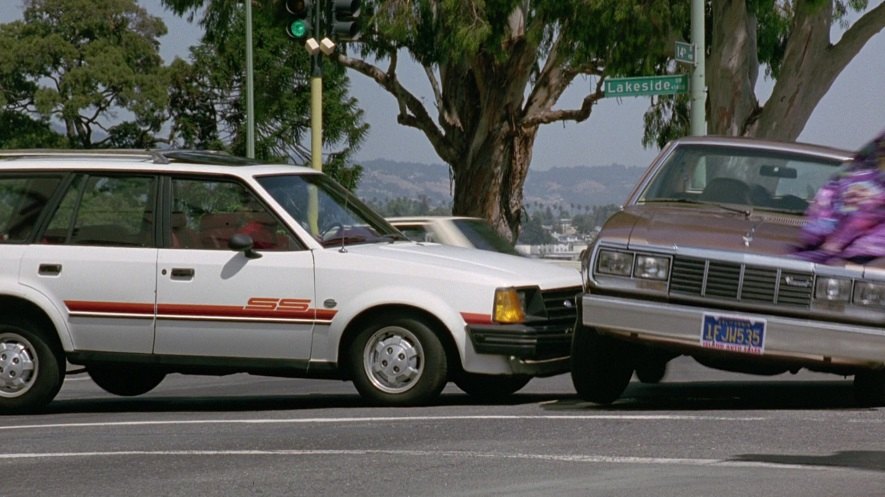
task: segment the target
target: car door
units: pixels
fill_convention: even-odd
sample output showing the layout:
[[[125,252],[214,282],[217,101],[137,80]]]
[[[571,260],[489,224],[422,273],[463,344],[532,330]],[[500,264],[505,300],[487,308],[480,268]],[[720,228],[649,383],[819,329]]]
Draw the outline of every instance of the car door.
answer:
[[[180,355],[238,359],[279,359],[306,362],[310,355],[311,337],[315,316],[313,256],[243,183],[232,179],[178,176],[165,179],[171,207],[168,217],[167,247],[160,249],[158,258],[157,315],[155,354]],[[248,234],[254,241],[254,253],[233,251],[227,244],[235,233]]]
[[[70,183],[44,229],[22,257],[19,277],[21,282],[38,290],[60,305],[67,314],[74,348],[79,351],[103,351],[121,353],[150,353],[153,349],[157,251],[154,218],[157,180],[154,176],[99,173],[77,174]]]

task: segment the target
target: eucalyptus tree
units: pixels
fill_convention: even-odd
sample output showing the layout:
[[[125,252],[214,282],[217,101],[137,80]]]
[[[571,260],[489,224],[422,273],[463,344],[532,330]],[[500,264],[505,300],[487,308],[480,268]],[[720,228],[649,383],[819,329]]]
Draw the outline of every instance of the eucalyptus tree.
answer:
[[[64,128],[67,146],[81,148],[108,146],[151,146],[164,121],[167,95],[166,75],[160,55],[158,38],[167,32],[161,19],[151,16],[133,0],[24,0],[23,20],[0,24],[0,108],[7,113],[17,114],[20,121],[56,125]],[[34,133],[34,126],[4,128],[5,139],[19,132]]]
[[[450,166],[454,183],[453,214],[486,217],[503,233],[517,239],[523,212],[523,190],[537,133],[541,125],[569,121],[580,122],[589,118],[596,103],[603,97],[602,84],[604,77],[660,73],[667,70],[661,64],[667,57],[672,19],[687,15],[674,9],[673,2],[652,0],[395,0],[366,1],[370,13],[357,55],[339,53],[338,62],[365,75],[394,97],[398,110],[397,123],[420,130],[443,161]],[[417,63],[426,75],[433,97],[427,104],[397,76],[402,63]],[[581,101],[572,107],[560,107],[562,94],[574,83],[584,86]]]
[[[788,141],[795,140],[801,133],[814,110],[836,79],[873,36],[885,29],[885,1],[869,10],[867,0],[748,0],[727,2],[713,1],[707,3],[707,25],[712,35],[708,40],[706,62],[708,133],[715,134],[749,136]],[[688,132],[688,115],[685,97],[662,97],[655,100],[646,117],[645,144],[662,143]],[[770,96],[762,103],[756,91],[761,69],[773,82]],[[871,88],[870,99],[883,98],[877,88]]]

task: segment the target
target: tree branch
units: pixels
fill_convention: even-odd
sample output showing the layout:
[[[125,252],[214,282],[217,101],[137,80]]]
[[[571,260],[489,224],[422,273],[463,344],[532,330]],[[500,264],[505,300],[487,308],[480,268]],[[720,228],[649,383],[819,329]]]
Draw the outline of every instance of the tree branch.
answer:
[[[844,33],[839,42],[832,46],[830,54],[838,63],[844,59],[844,65],[847,65],[860,51],[872,37],[879,33],[885,26],[885,1],[873,9],[867,12],[859,19]],[[833,62],[828,59],[828,64]]]
[[[582,122],[591,116],[592,108],[598,100],[604,97],[603,86],[604,78],[600,78],[597,82],[595,90],[591,93],[585,96],[581,104],[580,108],[574,109],[551,110],[543,112],[536,112],[525,117],[521,123],[523,127],[531,127],[558,121],[572,120],[578,122]]]
[[[419,99],[400,84],[396,76],[396,55],[391,56],[391,65],[387,72],[378,67],[363,60],[351,58],[339,52],[336,59],[339,63],[360,73],[372,79],[396,99],[399,110],[397,118],[397,123],[417,129],[425,134],[436,152],[445,162],[452,163],[457,159],[455,151],[443,133],[436,125]]]

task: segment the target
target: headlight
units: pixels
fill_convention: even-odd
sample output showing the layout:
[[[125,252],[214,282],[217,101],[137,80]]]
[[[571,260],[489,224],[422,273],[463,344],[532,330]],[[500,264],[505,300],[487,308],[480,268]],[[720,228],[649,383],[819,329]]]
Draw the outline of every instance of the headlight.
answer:
[[[885,307],[885,283],[878,283],[863,281],[855,282],[853,303],[859,305]]]
[[[665,257],[637,254],[635,261],[635,266],[633,272],[634,277],[645,279],[666,280],[669,274],[669,258]]]
[[[493,321],[501,323],[506,323],[511,324],[524,322],[525,318],[525,304],[523,295],[516,288],[500,288],[495,290],[494,310]]]
[[[628,277],[632,274],[634,254],[630,253],[609,250],[601,250],[598,255],[597,262],[597,272],[604,274],[608,274]]]
[[[851,292],[851,280],[843,278],[827,277],[818,277],[816,282],[815,293],[815,299],[833,302],[848,302]]]

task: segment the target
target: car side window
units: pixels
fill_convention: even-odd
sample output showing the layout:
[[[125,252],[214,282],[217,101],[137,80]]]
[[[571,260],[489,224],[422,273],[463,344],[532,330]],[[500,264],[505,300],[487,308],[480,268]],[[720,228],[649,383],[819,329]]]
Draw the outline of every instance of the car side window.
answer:
[[[278,251],[297,250],[298,244],[285,226],[244,186],[233,181],[209,179],[172,178],[171,244],[173,248],[228,250],[229,239],[236,233],[248,234],[253,240],[253,248],[261,250]]]
[[[42,239],[42,243],[82,245],[145,247],[155,246],[154,210],[155,178],[148,176],[133,176],[86,174],[78,177],[73,181],[51,219]]]
[[[0,177],[0,243],[19,243],[28,241],[34,231],[38,219],[55,191],[61,182],[61,176],[47,175],[28,176],[24,175]]]

